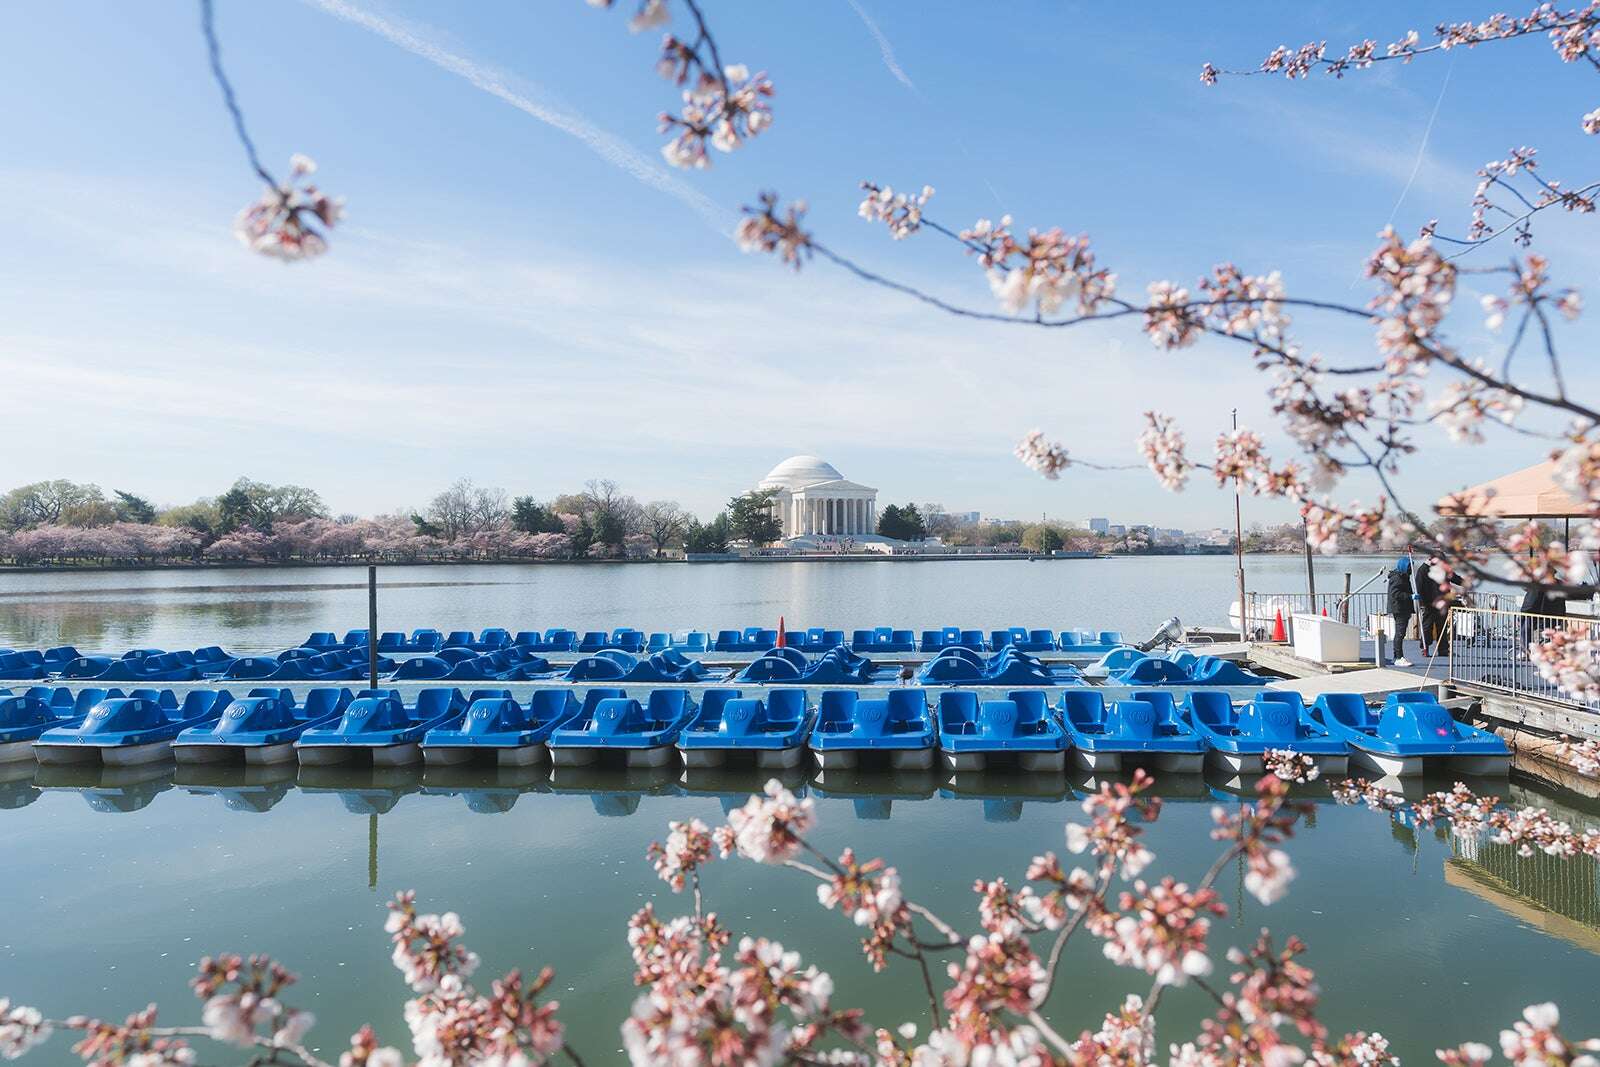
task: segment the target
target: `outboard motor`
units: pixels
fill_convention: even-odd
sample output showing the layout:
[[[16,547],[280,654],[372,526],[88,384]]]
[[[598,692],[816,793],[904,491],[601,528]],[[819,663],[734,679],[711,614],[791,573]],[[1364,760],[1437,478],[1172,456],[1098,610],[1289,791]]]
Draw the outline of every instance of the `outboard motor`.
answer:
[[[1135,646],[1140,652],[1147,652],[1157,648],[1169,648],[1182,643],[1186,632],[1179,617],[1173,616],[1164,621],[1149,639]]]

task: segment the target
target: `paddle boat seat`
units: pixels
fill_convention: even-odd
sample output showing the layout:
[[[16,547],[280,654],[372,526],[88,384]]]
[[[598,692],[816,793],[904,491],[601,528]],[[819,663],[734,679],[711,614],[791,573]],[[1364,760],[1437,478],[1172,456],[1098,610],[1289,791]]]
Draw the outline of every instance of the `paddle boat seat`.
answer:
[[[108,696],[94,704],[82,721],[49,729],[40,734],[34,750],[41,763],[70,763],[98,760],[109,766],[135,765],[165,759],[171,752],[173,740],[186,728],[215,720],[233,700],[227,690],[191,690],[180,703],[171,690],[140,689],[126,697]]]
[[[453,688],[428,688],[418,693],[413,704],[404,704],[395,690],[360,690],[339,718],[319,727],[307,729],[295,744],[301,762],[310,766],[343,762],[359,753],[368,753],[376,767],[409,764],[420,758],[420,741],[429,729],[460,713],[464,706],[460,691]]]
[[[583,707],[572,690],[536,690],[525,705],[513,699],[508,691],[474,691],[461,714],[427,731],[422,740],[422,755],[427,765],[445,765],[465,762],[478,755],[491,755],[499,766],[525,766],[548,759],[547,741],[551,732],[576,718]]]
[[[1060,704],[1061,717],[1073,747],[1075,761],[1090,771],[1119,771],[1124,758],[1151,763],[1162,770],[1195,773],[1202,769],[1207,742],[1178,714],[1170,693],[1163,691],[1140,692],[1135,699],[1120,700],[1107,707],[1102,693],[1089,688],[1063,692]]]
[[[1457,772],[1469,774],[1500,774],[1509,771],[1510,754],[1505,742],[1494,734],[1455,720],[1433,694],[1420,692],[1389,693],[1381,710],[1374,713],[1357,694],[1323,694],[1308,713],[1334,736],[1343,738],[1349,745],[1351,763],[1384,775],[1411,776],[1422,773],[1425,759],[1445,760]]]
[[[713,689],[705,692],[700,707],[679,735],[677,745],[687,767],[721,766],[730,753],[754,752],[758,767],[791,767],[799,764],[806,750],[804,744],[811,725],[811,715],[803,689],[774,689],[765,692],[764,699],[745,698],[738,689]]]
[[[917,688],[893,689],[882,698],[863,699],[854,691],[828,690],[822,694],[818,717],[809,737],[809,744],[824,769],[855,766],[861,751],[889,751],[895,768],[925,769],[931,766],[937,734],[924,691]]]
[[[0,763],[34,759],[34,741],[47,730],[80,722],[82,718],[70,689],[33,686],[22,694],[14,694],[8,689],[0,691]]]
[[[1017,693],[1007,699],[979,701],[976,694],[969,691],[954,691],[941,694],[938,707],[939,745],[950,768],[957,771],[983,770],[994,755],[1009,753],[1019,754],[1021,769],[1028,771],[1060,771],[1064,765],[1067,736],[1060,724],[1049,712],[1042,694],[1024,694],[1038,699],[1016,699]]]
[[[647,703],[628,698],[623,691],[595,689],[586,694],[581,712],[576,717],[552,732],[547,742],[554,762],[559,766],[583,765],[593,762],[602,750],[617,750],[626,754],[629,764],[637,766],[660,766],[670,760],[682,728],[695,715],[695,703],[684,689],[653,689]]]
[[[290,689],[260,688],[229,704],[218,719],[184,729],[173,742],[173,754],[180,763],[200,763],[236,759],[250,765],[273,764],[294,760],[294,743],[308,728],[324,726],[337,720],[354,697],[349,688],[316,688],[307,691],[304,703],[297,704]]]

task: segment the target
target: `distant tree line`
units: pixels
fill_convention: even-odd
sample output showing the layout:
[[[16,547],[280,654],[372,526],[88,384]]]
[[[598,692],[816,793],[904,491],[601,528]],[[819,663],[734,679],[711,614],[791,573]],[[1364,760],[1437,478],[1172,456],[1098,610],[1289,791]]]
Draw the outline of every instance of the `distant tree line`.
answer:
[[[222,494],[164,508],[133,492],[62,480],[38,482],[14,488],[0,497],[0,559],[21,565],[62,563],[109,564],[216,561],[399,561],[469,559],[633,559],[665,557],[682,549],[694,518],[674,501],[639,502],[609,479],[592,480],[580,491],[541,501],[461,479],[433,497],[425,508],[366,518],[331,514],[317,492],[298,485],[274,485],[241,477]]]

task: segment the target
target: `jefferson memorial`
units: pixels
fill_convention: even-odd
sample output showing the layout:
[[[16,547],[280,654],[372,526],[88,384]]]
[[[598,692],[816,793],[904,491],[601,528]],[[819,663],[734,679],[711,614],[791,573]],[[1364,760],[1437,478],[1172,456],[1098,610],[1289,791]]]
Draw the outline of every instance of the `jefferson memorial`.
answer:
[[[798,454],[781,462],[757,485],[760,490],[778,490],[774,499],[775,513],[781,519],[784,539],[830,535],[864,537],[874,536],[877,524],[877,490],[845,479],[832,465],[815,456]]]

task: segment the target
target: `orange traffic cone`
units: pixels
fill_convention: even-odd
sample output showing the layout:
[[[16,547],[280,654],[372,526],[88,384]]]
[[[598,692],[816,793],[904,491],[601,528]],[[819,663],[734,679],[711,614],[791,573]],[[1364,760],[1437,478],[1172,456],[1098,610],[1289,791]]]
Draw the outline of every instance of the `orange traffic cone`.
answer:
[[[783,616],[780,615],[779,625],[777,631],[776,648],[784,648],[786,645],[786,634],[784,620]]]
[[[1281,609],[1276,609],[1272,640],[1275,642],[1287,642],[1287,635],[1285,625],[1282,614]]]

